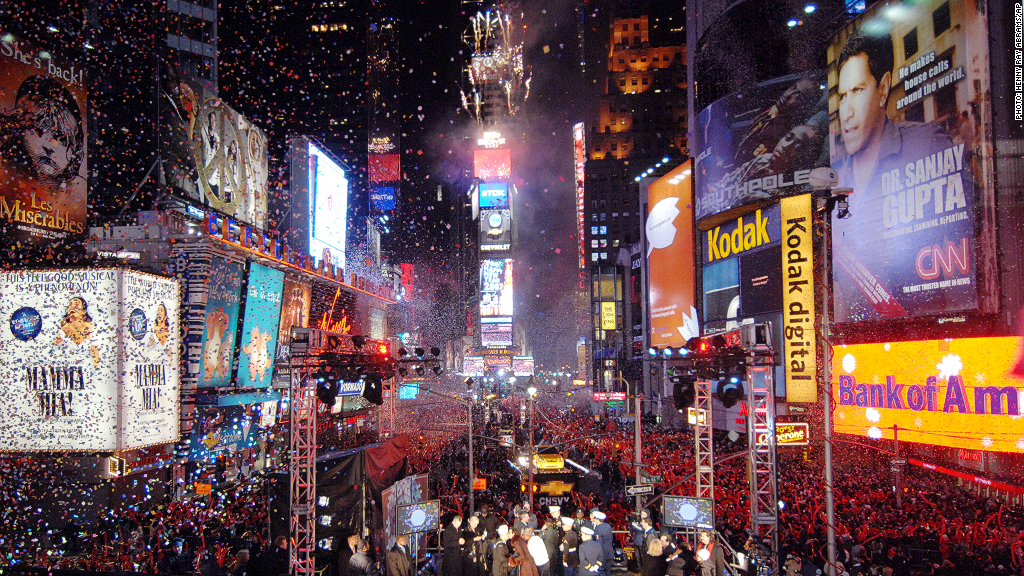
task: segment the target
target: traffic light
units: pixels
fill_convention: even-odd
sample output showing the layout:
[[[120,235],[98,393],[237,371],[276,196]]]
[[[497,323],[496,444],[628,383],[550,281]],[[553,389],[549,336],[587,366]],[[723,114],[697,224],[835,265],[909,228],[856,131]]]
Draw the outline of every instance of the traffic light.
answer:
[[[535,482],[531,483],[532,482],[521,482],[521,493],[535,493],[539,492],[539,484]]]

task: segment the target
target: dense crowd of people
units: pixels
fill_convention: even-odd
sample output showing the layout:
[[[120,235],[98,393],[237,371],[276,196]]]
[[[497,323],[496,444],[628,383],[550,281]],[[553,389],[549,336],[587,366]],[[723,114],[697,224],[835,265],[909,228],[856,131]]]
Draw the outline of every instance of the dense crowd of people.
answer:
[[[745,457],[728,460],[715,467],[715,516],[717,531],[693,543],[660,522],[658,506],[637,512],[623,489],[633,479],[633,425],[537,404],[532,435],[538,451],[557,451],[572,463],[580,482],[563,507],[527,506],[519,487],[525,473],[499,438],[511,433],[519,446],[530,441],[517,403],[496,404],[475,414],[474,477],[487,479],[486,489],[475,491],[476,511],[469,511],[468,444],[461,426],[466,414],[449,403],[433,401],[396,411],[396,428],[410,432],[408,472],[430,474],[432,496],[441,499],[445,530],[425,543],[438,551],[424,567],[446,576],[605,576],[613,566],[626,567],[642,576],[719,576],[738,559],[734,551],[756,558],[765,548],[748,534],[749,492]],[[210,496],[170,500],[151,507],[136,506],[104,514],[96,525],[38,528],[26,503],[41,489],[16,462],[4,461],[2,545],[5,563],[54,568],[212,576],[279,576],[288,570],[288,540],[268,530],[266,477],[260,473]],[[902,507],[897,506],[885,459],[837,445],[834,487],[839,576],[991,575],[1024,576],[1024,517],[1020,510],[975,494],[936,472],[907,470],[902,485]],[[780,450],[780,570],[788,576],[811,576],[825,571],[827,556],[822,467],[814,452]],[[388,547],[376,524],[351,535],[329,561],[333,576],[369,576],[377,570],[390,576],[414,576],[419,568],[406,537]],[[670,494],[693,495],[693,437],[690,432],[645,424],[642,431],[645,472],[663,478],[659,488]],[[333,449],[365,444],[375,439],[366,433],[329,436]],[[743,452],[746,446],[723,435],[715,438],[716,456]],[[630,550],[628,563],[623,559],[622,548]]]

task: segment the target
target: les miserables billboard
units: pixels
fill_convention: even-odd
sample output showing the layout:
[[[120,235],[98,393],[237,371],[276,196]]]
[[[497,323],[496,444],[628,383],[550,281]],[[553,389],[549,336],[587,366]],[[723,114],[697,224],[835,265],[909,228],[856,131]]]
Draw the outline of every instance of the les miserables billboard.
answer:
[[[834,354],[832,392],[835,409],[834,428],[836,432],[876,438],[893,438],[894,426],[898,427],[898,440],[965,449],[1024,453],[1024,396],[1024,379],[1012,374],[1015,360],[1020,356],[1022,340],[1018,337],[989,337],[848,345],[836,346]]]
[[[10,32],[0,29],[0,230],[4,245],[23,247],[77,242],[85,236],[87,212],[87,144],[88,140],[87,101],[88,93],[83,68],[66,54],[27,43]]]

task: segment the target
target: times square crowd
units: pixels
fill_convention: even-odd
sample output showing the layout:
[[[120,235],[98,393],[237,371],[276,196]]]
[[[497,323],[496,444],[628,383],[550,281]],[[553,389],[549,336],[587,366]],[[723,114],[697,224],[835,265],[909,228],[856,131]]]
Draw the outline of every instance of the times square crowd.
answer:
[[[494,441],[475,444],[476,476],[488,479],[487,489],[476,492],[477,514],[469,514],[467,489],[468,457],[464,433],[419,428],[409,444],[409,473],[430,473],[432,489],[441,500],[444,532],[427,543],[443,552],[421,568],[448,576],[603,576],[617,564],[643,576],[717,576],[734,549],[750,555],[763,548],[748,535],[748,487],[744,457],[721,463],[715,467],[715,516],[718,534],[710,537],[713,552],[707,561],[682,535],[660,524],[657,505],[643,512],[652,525],[645,527],[623,488],[631,482],[632,425],[547,407],[537,407],[533,437],[539,451],[551,445],[587,471],[601,488],[589,494],[574,493],[572,500],[559,508],[536,506],[525,516],[519,476],[506,448]],[[288,571],[287,538],[268,529],[266,475],[257,473],[241,482],[219,487],[211,497],[171,500],[145,511],[133,507],[104,514],[95,526],[45,526],[33,517],[29,504],[38,483],[28,482],[25,464],[4,459],[2,466],[0,546],[6,564],[55,569],[219,576],[280,576]],[[978,496],[935,472],[911,471],[904,477],[903,508],[898,510],[883,459],[836,444],[835,508],[839,576],[894,575],[1024,575],[1024,515],[992,498]],[[790,576],[824,574],[826,538],[821,462],[780,449],[780,558],[782,573]],[[670,494],[693,494],[693,436],[687,431],[643,425],[644,461]],[[411,564],[396,572],[391,566],[398,557],[361,531],[346,542],[330,576],[415,575]],[[399,418],[399,427],[452,420],[449,406],[429,404]],[[477,415],[480,436],[494,438],[515,414],[505,405],[486,423]],[[601,545],[600,568],[578,559],[585,539]],[[715,436],[716,456],[744,450],[739,443]],[[371,442],[372,434],[337,439],[336,449]],[[565,539],[575,539],[574,553],[567,554]],[[622,549],[634,550],[626,562]],[[454,527],[455,517],[466,520]]]

